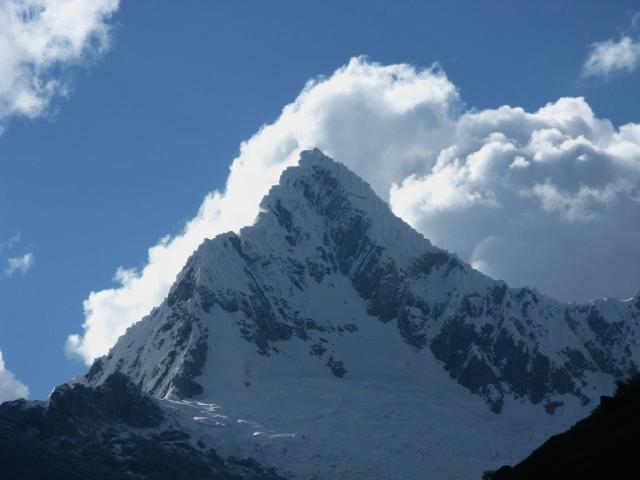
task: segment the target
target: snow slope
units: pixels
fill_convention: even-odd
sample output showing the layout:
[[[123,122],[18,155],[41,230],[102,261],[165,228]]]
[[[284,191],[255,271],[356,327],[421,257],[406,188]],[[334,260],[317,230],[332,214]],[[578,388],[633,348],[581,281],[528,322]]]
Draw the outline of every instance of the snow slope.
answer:
[[[610,390],[614,378],[637,369],[640,362],[639,335],[640,295],[625,301],[606,299],[579,305],[561,303],[528,288],[513,289],[478,272],[452,254],[435,247],[396,216],[365,182],[341,165],[316,150],[303,152],[298,166],[287,169],[262,202],[262,212],[252,226],[205,241],[189,259],[165,301],[123,335],[107,356],[97,360],[85,377],[89,385],[100,385],[109,374],[120,370],[148,392],[163,400],[163,405],[206,442],[212,442],[228,456],[253,457],[295,478],[478,478],[484,469],[518,460],[550,434],[560,431],[591,410],[593,400]]]

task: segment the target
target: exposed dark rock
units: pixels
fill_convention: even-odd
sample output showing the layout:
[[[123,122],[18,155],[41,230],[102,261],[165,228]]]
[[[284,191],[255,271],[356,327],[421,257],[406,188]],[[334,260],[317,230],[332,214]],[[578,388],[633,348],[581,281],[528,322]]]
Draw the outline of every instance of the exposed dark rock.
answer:
[[[343,377],[347,372],[342,361],[334,360],[335,359],[331,356],[327,362],[327,365],[331,370],[333,374],[337,377]]]
[[[544,406],[545,411],[550,415],[552,416],[556,409],[563,405],[563,402],[559,401],[549,401],[551,402],[547,402]]]
[[[54,479],[59,480],[201,480],[280,479],[275,473],[251,460],[240,461],[234,460],[224,461],[214,450],[195,446],[191,443],[189,434],[177,425],[169,422],[156,400],[144,394],[122,374],[117,373],[109,376],[102,385],[96,388],[89,388],[79,384],[62,386],[55,389],[47,403],[37,403],[21,400],[0,404],[0,464],[2,478],[26,480]]]
[[[182,277],[176,285],[171,290],[167,298],[167,304],[171,306],[180,301],[186,301],[193,297],[196,284],[195,273],[193,268],[188,268],[182,275]]]

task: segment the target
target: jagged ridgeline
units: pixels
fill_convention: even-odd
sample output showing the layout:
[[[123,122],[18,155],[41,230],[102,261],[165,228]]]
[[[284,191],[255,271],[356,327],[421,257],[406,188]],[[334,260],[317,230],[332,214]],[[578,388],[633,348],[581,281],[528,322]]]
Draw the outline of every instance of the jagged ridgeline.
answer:
[[[388,207],[359,176],[316,150],[303,152],[298,166],[288,168],[262,202],[256,223],[236,233],[226,233],[204,241],[189,259],[165,301],[123,335],[107,356],[97,359],[86,376],[90,385],[100,385],[111,373],[122,372],[145,391],[159,398],[213,398],[219,391],[257,389],[264,383],[303,377],[335,378],[335,382],[404,379],[411,364],[410,382],[427,382],[435,364],[497,414],[510,402],[535,404],[550,414],[568,403],[589,404],[616,378],[636,371],[640,362],[640,295],[626,301],[604,299],[582,304],[564,304],[529,288],[514,288],[481,274],[456,256],[435,246],[392,213]],[[393,342],[393,359],[385,356]]]

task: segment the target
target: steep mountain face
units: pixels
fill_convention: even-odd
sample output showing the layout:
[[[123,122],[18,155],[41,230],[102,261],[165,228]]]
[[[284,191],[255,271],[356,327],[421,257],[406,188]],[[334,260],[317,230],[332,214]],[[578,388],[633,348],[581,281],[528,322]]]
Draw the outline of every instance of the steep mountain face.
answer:
[[[377,416],[376,407],[391,389],[398,408],[414,413],[404,402],[421,401],[414,418],[407,418],[405,432],[425,433],[410,425],[422,422],[432,426],[444,407],[463,401],[458,407],[474,414],[450,428],[474,427],[473,420],[502,428],[501,419],[527,411],[531,429],[543,421],[553,432],[579,417],[589,403],[611,388],[613,378],[636,371],[640,362],[640,294],[627,301],[605,299],[583,304],[564,304],[528,288],[513,289],[474,270],[456,256],[434,246],[392,213],[364,181],[317,150],[302,153],[299,166],[288,168],[261,204],[262,211],[253,226],[205,241],[189,259],[165,301],[123,335],[107,356],[97,359],[85,378],[90,386],[100,385],[114,372],[123,372],[146,392],[166,401],[193,399],[246,406],[245,416],[273,410],[265,406],[270,398],[285,408],[295,408],[309,399],[308,409],[317,408],[317,399],[332,391],[334,395],[319,405],[341,405],[339,411],[364,389],[374,389],[376,395],[364,409]],[[522,454],[540,437],[527,437],[521,448],[507,436],[499,457]],[[277,396],[281,391],[298,392],[294,402]],[[348,427],[337,425],[325,433],[334,438]],[[340,457],[335,471],[348,468],[351,460]],[[436,440],[455,443],[455,433],[449,432]],[[404,462],[418,468],[421,452]],[[278,424],[285,428],[305,429],[302,424]],[[468,448],[483,449],[480,438]],[[474,464],[459,475],[481,468]],[[272,416],[276,424],[287,414]],[[294,473],[305,469],[300,465],[291,467]],[[423,419],[424,411],[435,414]]]
[[[164,412],[156,400],[144,394],[123,375],[117,373],[107,377],[101,387],[91,388],[77,384],[72,386],[64,385],[55,389],[46,402],[29,402],[22,400],[0,404],[0,454],[3,478],[66,480],[132,480],[136,479],[207,480],[283,480],[272,471],[261,467],[251,460],[222,460],[214,450],[195,440],[180,424]]]

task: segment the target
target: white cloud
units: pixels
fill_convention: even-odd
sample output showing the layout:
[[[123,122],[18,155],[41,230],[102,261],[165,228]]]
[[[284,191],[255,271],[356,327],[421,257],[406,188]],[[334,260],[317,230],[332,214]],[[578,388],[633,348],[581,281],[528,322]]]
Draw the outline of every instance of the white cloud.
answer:
[[[591,220],[598,214],[599,207],[610,208],[613,203],[621,197],[633,200],[638,200],[638,189],[631,183],[621,178],[618,181],[595,187],[581,185],[575,192],[561,191],[548,180],[542,184],[538,183],[534,184],[530,192],[531,195],[538,198],[544,210],[556,212],[569,221]]]
[[[627,34],[623,34],[618,41],[611,39],[593,43],[590,47],[589,54],[583,65],[583,75],[594,77],[608,77],[613,74],[624,72],[634,72],[640,65],[640,39],[637,34],[640,30],[640,13],[636,13],[633,17],[631,23],[631,31]]]
[[[10,277],[16,273],[25,274],[33,267],[34,263],[34,256],[32,252],[29,252],[19,257],[11,257],[7,259],[7,266],[5,270],[5,274]]]
[[[149,250],[147,265],[142,270],[118,269],[115,288],[91,293],[84,303],[85,319],[83,335],[70,335],[66,350],[88,362],[106,352],[124,330],[161,302],[189,254],[207,237],[252,223],[260,200],[285,167],[296,163],[300,149],[317,147],[363,176],[383,198],[389,199],[394,210],[440,246],[456,251],[483,271],[519,284],[528,283],[564,297],[626,292],[638,282],[640,231],[637,187],[640,168],[640,125],[630,124],[617,129],[607,120],[597,118],[583,98],[563,98],[532,113],[510,106],[480,111],[464,111],[457,89],[438,68],[418,69],[409,65],[378,65],[357,57],[329,77],[311,80],[292,104],[287,105],[274,123],[263,127],[241,146],[239,156],[233,161],[224,191],[207,194],[199,211],[178,236],[164,238]]]
[[[28,397],[29,391],[26,385],[19,381],[12,372],[6,369],[3,358],[2,351],[0,351],[0,403],[11,400]]]
[[[66,70],[69,66],[80,64],[104,51],[109,45],[109,19],[118,8],[119,0],[3,0],[0,4],[0,98],[0,132],[7,119],[13,116],[36,117],[45,113],[51,101],[57,96],[66,96],[69,86]]]
[[[622,71],[631,72],[635,71],[640,65],[640,41],[634,39],[628,36],[623,36],[620,40],[616,41],[609,39],[605,41],[592,44],[590,52],[584,64],[584,73],[589,76],[600,76],[607,77],[613,73]]]
[[[465,113],[458,118],[452,146],[442,151],[432,170],[422,176],[414,175],[391,187],[390,203],[395,212],[440,245],[457,252],[482,271],[517,285],[531,284],[564,299],[583,299],[594,296],[611,295],[626,296],[639,282],[640,251],[636,253],[640,231],[640,125],[629,124],[617,129],[607,120],[597,118],[583,98],[563,98],[531,113],[520,108],[508,107]]]

